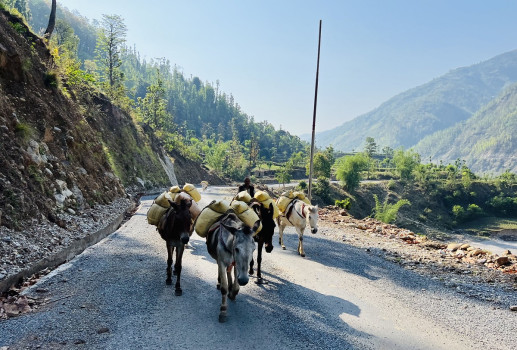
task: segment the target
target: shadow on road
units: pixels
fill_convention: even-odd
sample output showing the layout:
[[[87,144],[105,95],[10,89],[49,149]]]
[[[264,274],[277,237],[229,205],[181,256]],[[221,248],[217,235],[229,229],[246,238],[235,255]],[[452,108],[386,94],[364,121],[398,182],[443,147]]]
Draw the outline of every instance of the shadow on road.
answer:
[[[356,248],[337,241],[321,238],[321,236],[304,234],[304,246],[306,257],[301,259],[308,259],[319,263],[326,266],[340,269],[348,273],[354,274],[372,280],[376,280],[380,277],[375,275],[373,271],[379,267],[378,264],[373,264],[369,263],[370,259],[364,259],[364,253]],[[284,242],[286,249],[297,255],[298,234],[284,232]],[[278,244],[277,234],[276,233],[274,239],[275,249],[280,248]]]

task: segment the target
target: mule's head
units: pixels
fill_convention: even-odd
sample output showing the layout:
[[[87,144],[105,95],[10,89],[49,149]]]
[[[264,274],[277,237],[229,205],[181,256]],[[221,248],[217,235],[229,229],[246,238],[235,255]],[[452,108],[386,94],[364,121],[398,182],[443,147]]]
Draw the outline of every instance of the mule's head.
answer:
[[[239,285],[244,286],[249,282],[248,268],[252,259],[255,248],[255,243],[253,237],[260,225],[260,220],[257,221],[252,228],[242,223],[235,214],[230,214],[220,223],[230,232],[231,236],[228,240],[227,244],[232,253],[235,264],[236,278]]]
[[[274,208],[273,203],[270,203],[270,206],[266,208],[261,204],[260,211],[260,216],[262,224],[262,229],[259,234],[264,238],[265,249],[268,254],[273,250],[273,241],[272,243],[275,228],[276,226],[275,222],[273,218],[274,214]]]
[[[179,203],[169,201],[170,207],[166,213],[161,219],[166,221],[162,225],[162,230],[159,229],[160,233],[165,240],[178,240],[185,244],[189,242],[191,223],[191,215],[190,211],[191,201],[182,199]]]
[[[318,206],[306,206],[305,209],[305,213],[308,227],[309,225],[310,227],[312,235],[313,234],[317,233],[318,229],[317,225],[318,217]]]

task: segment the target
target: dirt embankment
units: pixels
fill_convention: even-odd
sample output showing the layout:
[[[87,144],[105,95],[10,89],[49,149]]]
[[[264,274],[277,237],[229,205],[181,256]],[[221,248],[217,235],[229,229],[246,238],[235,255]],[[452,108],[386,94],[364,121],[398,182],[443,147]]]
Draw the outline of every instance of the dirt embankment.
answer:
[[[0,9],[0,147],[0,226],[20,230],[36,223],[59,222],[62,214],[78,214],[98,204],[107,204],[117,199],[126,197],[126,188],[139,192],[151,188],[170,186],[170,179],[162,167],[164,153],[160,144],[153,135],[135,123],[130,114],[113,104],[103,95],[90,86],[71,86],[60,77],[59,70],[44,41],[30,31],[21,20]],[[176,162],[176,170],[179,183],[200,183],[203,179],[215,184],[221,184],[222,180],[210,174],[199,165],[178,155],[172,155]]]

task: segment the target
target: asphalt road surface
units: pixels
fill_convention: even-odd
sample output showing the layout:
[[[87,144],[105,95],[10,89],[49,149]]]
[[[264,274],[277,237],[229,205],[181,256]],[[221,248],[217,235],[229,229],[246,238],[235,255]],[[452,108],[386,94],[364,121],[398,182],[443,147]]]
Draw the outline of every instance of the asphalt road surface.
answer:
[[[251,278],[249,284],[242,287],[236,301],[229,301],[227,323],[218,323],[221,295],[216,288],[217,266],[207,252],[204,240],[194,233],[183,260],[182,284],[183,296],[174,296],[174,285],[166,286],[166,247],[154,227],[146,223],[146,213],[153,200],[145,197],[138,212],[116,232],[48,275],[26,292],[31,296],[50,299],[38,311],[0,322],[0,349],[235,349],[514,349],[517,342],[517,314],[466,297],[444,287],[441,283],[427,279],[359,249],[326,238],[319,233],[330,229],[322,227],[316,236],[308,233],[304,242],[307,258],[302,258],[296,254],[297,238],[293,229],[287,228],[284,238],[288,250],[282,251],[278,245],[278,232],[274,238],[275,250],[263,256],[263,276],[269,283],[257,286]],[[202,207],[212,199],[224,197],[216,187],[202,193]]]

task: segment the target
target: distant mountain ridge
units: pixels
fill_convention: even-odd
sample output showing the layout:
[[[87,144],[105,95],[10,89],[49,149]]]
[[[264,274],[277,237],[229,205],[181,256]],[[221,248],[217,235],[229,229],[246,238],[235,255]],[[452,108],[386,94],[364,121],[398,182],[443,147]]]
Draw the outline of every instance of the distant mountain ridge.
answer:
[[[450,128],[435,133],[423,139],[415,146],[415,150],[422,155],[423,159],[430,158],[435,164],[441,160],[445,163],[450,163],[459,158],[465,160],[467,165],[476,173],[487,173],[498,174],[508,170],[516,174],[517,170],[517,83],[506,89],[496,98],[476,113],[473,117]]]
[[[379,147],[388,146],[395,148],[401,146],[408,148],[414,146],[425,137],[438,131],[443,130],[468,119],[477,111],[497,96],[505,88],[517,81],[517,49],[497,56],[486,61],[467,67],[455,69],[446,74],[427,83],[404,92],[390,99],[374,110],[345,123],[337,128],[316,134],[316,144],[320,147],[331,145],[337,150],[348,151],[362,149],[366,137],[373,137]]]

